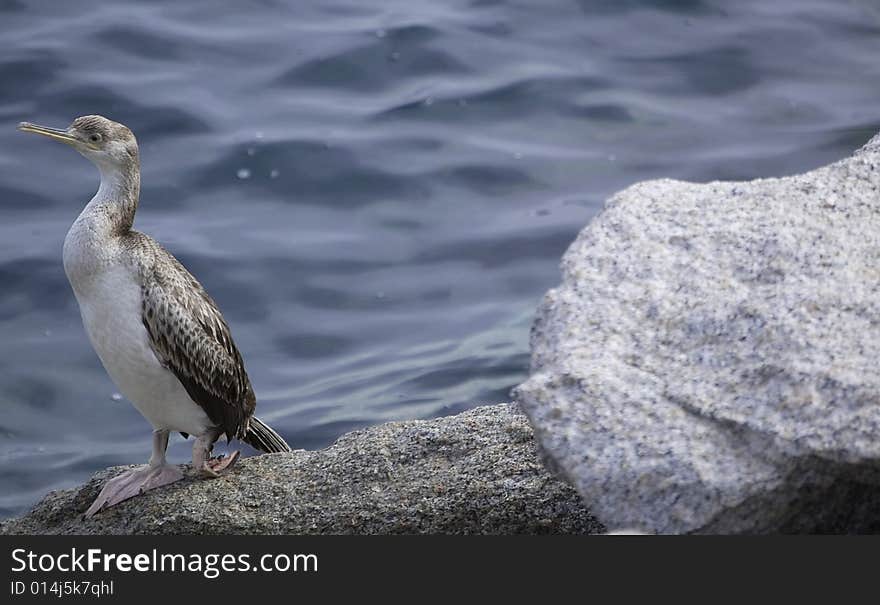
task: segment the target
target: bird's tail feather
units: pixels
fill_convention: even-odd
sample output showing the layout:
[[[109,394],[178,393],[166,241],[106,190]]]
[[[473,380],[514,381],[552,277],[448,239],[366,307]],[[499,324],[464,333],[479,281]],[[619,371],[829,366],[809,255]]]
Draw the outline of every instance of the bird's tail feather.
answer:
[[[288,452],[292,451],[290,447],[281,436],[270,427],[258,418],[254,416],[249,420],[249,428],[242,441],[265,453],[271,453]]]

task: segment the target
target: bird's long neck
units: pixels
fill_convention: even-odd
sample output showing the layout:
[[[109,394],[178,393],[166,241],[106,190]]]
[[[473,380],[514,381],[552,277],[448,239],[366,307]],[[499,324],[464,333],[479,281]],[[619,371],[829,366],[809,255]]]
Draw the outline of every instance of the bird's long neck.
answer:
[[[82,211],[68,232],[64,242],[63,255],[65,271],[78,297],[85,292],[95,276],[114,261],[117,247],[113,245],[113,241],[125,235],[131,230],[138,202],[140,181],[138,165],[136,161],[126,165],[98,166],[101,173],[101,182],[97,193]]]
[[[88,217],[103,234],[109,237],[122,235],[131,230],[138,204],[140,185],[139,161],[135,158],[130,162],[122,164],[98,165],[102,180],[96,194],[83,211],[81,217]]]

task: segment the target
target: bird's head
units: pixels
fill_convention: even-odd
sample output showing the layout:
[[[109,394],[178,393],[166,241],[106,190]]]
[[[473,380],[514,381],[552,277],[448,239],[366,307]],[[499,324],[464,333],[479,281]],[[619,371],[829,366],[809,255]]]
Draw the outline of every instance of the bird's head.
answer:
[[[18,125],[19,130],[43,135],[71,146],[98,166],[102,172],[117,170],[127,165],[138,163],[138,146],[134,135],[131,130],[122,124],[110,120],[100,115],[89,115],[76,118],[67,129],[57,129],[24,122]]]

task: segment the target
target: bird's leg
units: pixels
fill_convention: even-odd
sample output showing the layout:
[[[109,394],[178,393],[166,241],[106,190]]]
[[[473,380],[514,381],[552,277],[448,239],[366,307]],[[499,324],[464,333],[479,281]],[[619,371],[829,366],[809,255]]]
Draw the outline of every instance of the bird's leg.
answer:
[[[86,512],[85,517],[87,518],[111,506],[149,490],[175,482],[183,478],[183,472],[176,466],[167,464],[165,454],[169,437],[169,431],[156,429],[153,433],[153,451],[148,465],[127,471],[107,481],[99,495]]]
[[[220,436],[221,431],[217,428],[213,428],[208,430],[197,438],[193,446],[193,467],[204,476],[210,478],[214,478],[218,477],[225,471],[231,468],[240,456],[240,452],[237,450],[224,457],[211,457],[213,445]]]

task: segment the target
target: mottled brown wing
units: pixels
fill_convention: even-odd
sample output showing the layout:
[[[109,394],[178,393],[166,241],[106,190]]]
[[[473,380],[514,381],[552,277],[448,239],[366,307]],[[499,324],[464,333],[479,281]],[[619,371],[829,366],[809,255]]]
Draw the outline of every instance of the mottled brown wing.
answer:
[[[222,429],[229,439],[243,437],[255,406],[255,397],[240,354],[232,339],[229,328],[215,304],[199,283],[187,270],[168,254],[174,270],[168,271],[169,264],[163,263],[164,271],[145,276],[142,292],[142,319],[149,335],[151,346],[160,362],[176,375],[194,402],[201,406],[211,420]]]

